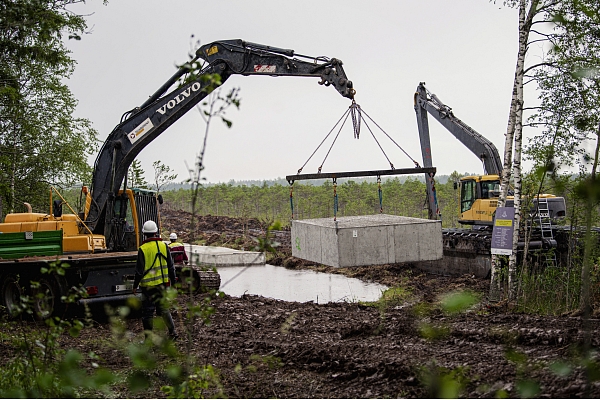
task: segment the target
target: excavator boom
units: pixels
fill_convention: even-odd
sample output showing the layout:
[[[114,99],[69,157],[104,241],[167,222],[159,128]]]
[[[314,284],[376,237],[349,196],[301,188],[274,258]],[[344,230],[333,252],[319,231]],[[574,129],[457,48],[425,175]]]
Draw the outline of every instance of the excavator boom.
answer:
[[[480,175],[461,178],[460,223],[472,225],[492,225],[497,203],[500,186],[499,176],[503,168],[501,159],[497,149],[494,144],[454,115],[451,108],[446,105],[421,82],[418,86],[414,98],[414,102],[421,145],[424,167],[432,166],[432,160],[428,119],[427,114],[430,114],[462,143],[466,147],[482,161],[484,174]],[[544,199],[543,203],[547,204],[548,212],[551,218],[557,218],[565,215],[565,205],[564,198],[545,194],[540,194],[533,202],[537,205],[539,199]],[[433,180],[431,176],[426,175],[429,215],[430,219],[439,219],[441,215],[438,210]],[[513,205],[513,198],[508,198],[507,206]]]
[[[502,170],[502,162],[497,149],[493,143],[478,133],[473,129],[454,115],[451,108],[441,102],[437,96],[429,92],[422,81],[418,86],[415,95],[415,108],[417,115],[419,126],[419,134],[423,143],[424,139],[429,144],[429,130],[427,120],[427,112],[431,115],[461,142],[466,147],[482,161],[484,168],[484,174],[493,175],[499,175]]]
[[[233,74],[245,75],[288,76],[315,77],[320,78],[319,84],[333,87],[343,96],[353,100],[355,92],[351,81],[347,79],[340,60],[323,57],[309,57],[295,54],[293,50],[284,49],[237,40],[216,41],[197,49],[195,58],[183,66],[146,101],[127,115],[124,121],[117,125],[105,141],[95,162],[91,191],[92,203],[85,222],[95,233],[104,234],[110,244],[113,207],[113,203],[129,167],[140,151],[215,89],[215,82],[205,78],[210,74],[219,74],[221,85]],[[194,77],[170,92],[171,87],[187,75]],[[202,64],[200,72],[190,70],[190,65]]]

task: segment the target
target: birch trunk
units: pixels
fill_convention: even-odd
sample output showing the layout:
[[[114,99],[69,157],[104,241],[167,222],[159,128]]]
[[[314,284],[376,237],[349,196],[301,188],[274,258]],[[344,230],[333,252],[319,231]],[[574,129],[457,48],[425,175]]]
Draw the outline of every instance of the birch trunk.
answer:
[[[501,176],[501,190],[497,206],[502,208],[506,202],[511,175],[512,163],[512,154],[517,104],[518,80],[519,63],[521,59],[521,39],[524,19],[521,18],[521,12],[519,12],[519,48],[516,67],[510,108],[507,129],[505,136],[503,168]],[[500,274],[501,264],[499,255],[493,255],[491,262],[491,277],[489,299],[492,301],[499,301],[502,297],[502,284]]]
[[[514,208],[515,210],[512,252],[509,257],[508,272],[508,299],[513,301],[516,297],[517,279],[516,281],[517,271],[517,248],[519,240],[519,236],[521,217],[521,192],[522,184],[521,169],[522,139],[523,98],[523,63],[517,67],[518,73],[517,95],[515,119],[514,146],[513,172],[514,186]]]
[[[514,199],[515,217],[513,239],[513,250],[509,259],[508,272],[508,296],[510,300],[515,300],[517,292],[517,250],[519,239],[520,224],[522,215],[521,204],[521,190],[522,186],[521,173],[521,156],[523,124],[524,94],[523,96],[525,55],[526,55],[529,37],[534,17],[536,15],[539,2],[538,0],[532,0],[528,11],[526,14],[526,0],[521,0],[519,7],[520,30],[519,41],[519,57],[517,63],[517,70],[515,74],[517,94],[515,114],[514,156],[513,163],[514,189],[515,187]]]
[[[504,206],[508,192],[511,174],[511,168],[514,172],[515,196],[514,202],[515,210],[515,217],[512,254],[509,258],[509,275],[508,279],[509,287],[509,298],[513,298],[516,286],[516,248],[518,244],[520,216],[521,166],[522,120],[523,116],[523,86],[524,64],[528,41],[533,19],[536,13],[539,0],[534,0],[530,2],[529,12],[526,12],[527,0],[519,0],[519,43],[513,90],[513,94],[505,143],[504,163],[501,180],[501,191],[498,206]],[[490,300],[495,301],[500,299],[501,289],[501,282],[499,276],[500,265],[498,256],[492,256],[490,294]],[[514,140],[514,157],[511,165],[513,142]]]
[[[517,90],[517,77],[515,74],[511,104],[507,129],[505,136],[505,142],[503,168],[501,178],[501,190],[497,206],[502,208],[506,201],[511,174],[512,156],[512,151],[514,132],[515,112],[516,108]],[[500,274],[501,265],[500,256],[496,255],[492,255],[491,264],[491,277],[489,297],[489,301],[498,301],[502,298],[501,293],[502,284]]]
[[[8,212],[11,213],[15,212],[15,205],[16,187],[15,189],[16,181],[16,145],[13,149],[13,153],[11,157],[10,178],[9,176],[10,183],[9,188],[9,197]]]

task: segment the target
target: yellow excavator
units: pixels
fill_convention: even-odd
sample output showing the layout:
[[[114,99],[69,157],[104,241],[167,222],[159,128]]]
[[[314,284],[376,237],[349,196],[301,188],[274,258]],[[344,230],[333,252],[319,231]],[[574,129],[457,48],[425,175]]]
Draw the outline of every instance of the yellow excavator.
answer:
[[[55,190],[50,190],[49,213],[10,213],[0,225],[0,301],[10,311],[17,310],[23,294],[43,293],[43,296],[34,296],[37,315],[47,316],[61,308],[61,297],[67,294],[68,288],[82,286],[88,295],[82,302],[97,302],[126,299],[131,296],[138,247],[143,239],[141,229],[145,221],[152,220],[160,224],[158,205],[162,199],[153,191],[129,188],[126,179],[127,170],[141,150],[208,95],[215,85],[214,80],[207,79],[208,74],[218,74],[222,85],[231,75],[294,76],[320,78],[319,84],[333,87],[343,96],[352,100],[355,93],[352,82],[347,77],[339,59],[324,57],[310,57],[298,54],[291,50],[237,40],[227,40],[210,43],[200,47],[188,65],[202,64],[202,71],[191,74],[189,68],[182,67],[140,106],[126,113],[105,141],[95,162],[91,188],[82,190],[84,208],[79,212],[74,211]],[[64,274],[42,275],[39,269],[57,260],[69,264]],[[209,276],[200,283],[210,288],[219,287],[220,279]],[[70,209],[70,214],[62,214],[63,205]],[[39,285],[30,286],[30,281],[37,281]],[[194,270],[199,281],[201,272]]]
[[[451,108],[446,105],[421,82],[418,86],[414,98],[414,105],[416,113],[424,167],[432,167],[432,159],[428,120],[427,113],[431,115],[482,161],[484,171],[483,175],[463,176],[458,183],[460,190],[460,210],[459,223],[469,225],[479,225],[492,226],[500,192],[500,176],[502,169],[502,162],[497,149],[494,144],[477,132],[454,115]],[[548,214],[549,218],[553,219],[564,217],[566,210],[564,198],[549,194],[541,194],[534,199],[534,207]],[[430,175],[426,175],[428,212],[430,219],[441,219],[433,179]],[[508,196],[506,206],[511,207],[514,203],[514,197]]]

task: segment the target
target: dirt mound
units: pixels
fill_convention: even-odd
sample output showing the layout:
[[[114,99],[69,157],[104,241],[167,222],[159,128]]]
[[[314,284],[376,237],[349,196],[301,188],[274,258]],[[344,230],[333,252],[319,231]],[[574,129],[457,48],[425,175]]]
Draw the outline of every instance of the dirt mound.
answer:
[[[227,247],[246,250],[252,250],[258,245],[258,238],[264,238],[270,223],[253,218],[247,219],[207,215],[194,217],[193,230],[191,226],[192,216],[188,211],[175,210],[165,207],[161,212],[161,221],[163,237],[167,238],[169,233],[173,232],[177,233],[179,242]],[[269,262],[274,265],[282,265],[284,259],[291,256],[290,229],[281,231],[272,231],[272,241],[277,243],[277,254],[271,255]]]

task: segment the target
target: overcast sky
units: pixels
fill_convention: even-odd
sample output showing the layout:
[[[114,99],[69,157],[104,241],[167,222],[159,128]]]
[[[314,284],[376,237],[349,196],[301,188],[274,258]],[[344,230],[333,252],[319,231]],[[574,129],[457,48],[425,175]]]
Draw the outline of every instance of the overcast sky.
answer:
[[[455,115],[493,142],[502,154],[517,50],[517,11],[482,0],[429,0],[367,1],[343,0],[288,2],[274,0],[205,2],[190,0],[163,1],[147,0],[111,1],[106,7],[98,0],[71,9],[87,16],[90,32],[79,41],[69,41],[68,45],[78,65],[68,84],[79,103],[76,116],[89,118],[104,140],[126,111],[140,105],[175,72],[175,65],[185,62],[192,43],[191,34],[204,44],[218,40],[239,39],[293,50],[304,55],[334,57],[343,60],[346,74],[354,82],[357,103],[417,161],[422,162],[413,101],[414,90],[421,81],[454,111]],[[228,111],[227,117],[234,122],[231,129],[216,123],[210,131],[203,175],[210,182],[226,182],[230,180],[272,179],[295,173],[351,104],[334,89],[318,85],[316,78],[239,76],[234,74],[223,86],[224,90],[240,87],[241,109]],[[152,162],[160,160],[178,173],[178,182],[188,178],[186,163],[192,167],[201,146],[205,123],[194,108],[143,150],[138,158],[152,181]],[[323,172],[388,169],[389,165],[373,139],[364,131],[359,140],[354,140],[351,125],[346,125],[323,168]],[[440,175],[456,171],[482,173],[481,162],[430,116],[433,163]],[[381,133],[375,132],[396,168],[412,168],[412,162]],[[315,173],[325,152],[316,155],[303,172]]]

